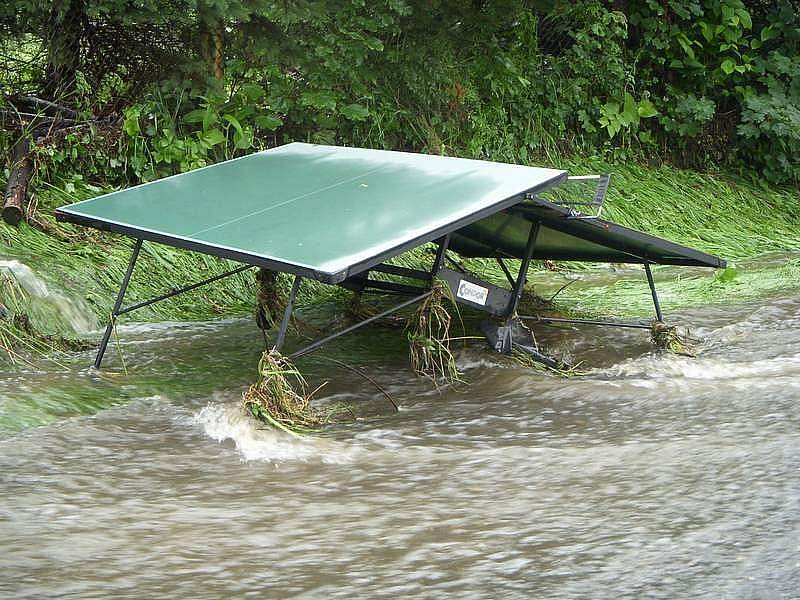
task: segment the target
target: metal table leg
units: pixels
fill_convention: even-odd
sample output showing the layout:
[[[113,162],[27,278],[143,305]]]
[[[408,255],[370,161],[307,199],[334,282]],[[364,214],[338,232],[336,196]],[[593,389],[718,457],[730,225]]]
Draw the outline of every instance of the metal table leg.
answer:
[[[280,352],[284,344],[291,316],[298,292],[302,281],[302,277],[296,274],[292,287],[277,336],[275,344],[273,349]]]
[[[134,268],[142,245],[142,239],[136,239],[131,257],[116,300],[110,319],[103,336],[94,363],[94,368],[99,369],[117,318]]]
[[[658,322],[663,322],[663,317],[654,282],[654,279],[648,262],[645,262],[644,265],[645,270],[653,301]]]

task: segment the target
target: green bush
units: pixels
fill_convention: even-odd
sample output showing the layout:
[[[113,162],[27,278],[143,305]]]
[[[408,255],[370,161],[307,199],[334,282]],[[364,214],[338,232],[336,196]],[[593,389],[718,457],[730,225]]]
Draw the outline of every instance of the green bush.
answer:
[[[382,2],[302,0],[280,3],[263,0],[183,0],[179,3],[72,0],[10,1],[0,9],[0,104],[7,107],[25,93],[38,93],[76,108],[90,124],[39,141],[39,175],[69,179],[75,172],[96,183],[119,185],[151,179],[293,140],[458,154],[498,160],[552,162],[576,153],[604,155],[613,160],[663,160],[705,168],[732,168],[779,183],[798,183],[798,145],[800,5],[796,0],[746,4],[739,0],[646,0],[625,3],[500,0],[489,2],[387,0]],[[7,147],[19,132],[5,111],[0,146]]]

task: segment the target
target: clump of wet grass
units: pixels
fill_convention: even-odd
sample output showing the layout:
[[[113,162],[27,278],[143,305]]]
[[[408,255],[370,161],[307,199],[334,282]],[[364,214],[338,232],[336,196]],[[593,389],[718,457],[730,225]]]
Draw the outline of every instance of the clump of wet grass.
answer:
[[[651,341],[657,347],[681,356],[696,357],[693,341],[689,336],[688,331],[682,335],[678,332],[677,326],[672,326],[660,321],[655,321],[652,326],[651,331]]]
[[[460,381],[461,374],[457,367],[450,345],[451,340],[450,333],[452,318],[444,301],[450,302],[450,290],[446,283],[437,279],[432,284],[431,293],[421,301],[418,307],[409,320],[407,327],[407,332],[409,343],[411,367],[419,375],[429,378],[437,385],[442,380],[449,383]]]
[[[293,435],[299,435],[319,430],[328,420],[322,412],[311,406],[311,399],[321,386],[309,393],[306,380],[292,362],[274,349],[263,352],[258,368],[258,379],[243,395],[243,408],[257,419],[277,429]]]
[[[285,305],[286,301],[285,295],[281,291],[279,284],[279,273],[268,269],[260,268],[255,272],[256,288],[256,322],[259,328],[265,331],[271,329],[278,321]]]
[[[511,359],[520,366],[545,372],[563,378],[570,378],[588,375],[588,371],[581,369],[582,363],[572,364],[562,359],[556,359],[557,365],[550,365],[538,360],[526,352],[518,348],[512,348],[510,355]]]
[[[5,318],[0,320],[0,359],[6,359],[13,364],[20,362],[31,365],[35,357],[43,358],[53,354],[57,349],[38,338],[18,329],[12,321]]]

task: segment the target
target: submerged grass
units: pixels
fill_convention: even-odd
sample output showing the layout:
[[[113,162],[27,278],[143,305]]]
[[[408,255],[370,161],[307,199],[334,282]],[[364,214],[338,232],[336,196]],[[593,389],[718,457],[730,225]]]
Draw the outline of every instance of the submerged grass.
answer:
[[[260,267],[256,272],[255,276],[256,282],[256,322],[259,328],[266,331],[274,326],[279,322],[281,313],[283,312],[286,302],[286,296],[282,294],[278,284],[279,277],[279,273],[269,270]]]
[[[696,270],[668,267],[655,267],[656,286],[665,314],[697,306],[740,303],[795,291],[800,287],[800,259],[785,256],[773,261],[746,261],[722,271]],[[591,282],[591,277],[565,288],[558,296],[558,304],[572,316],[589,317],[600,315],[619,318],[648,316],[653,314],[652,300],[644,273],[625,271],[614,276],[613,280],[604,277],[596,284]]]
[[[4,358],[13,363],[23,362],[32,365],[35,360],[44,359],[63,368],[61,359],[65,358],[67,352],[87,349],[90,345],[87,341],[78,336],[67,325],[56,326],[56,322],[60,317],[57,306],[39,299],[34,299],[29,292],[9,271],[0,268],[0,358]]]

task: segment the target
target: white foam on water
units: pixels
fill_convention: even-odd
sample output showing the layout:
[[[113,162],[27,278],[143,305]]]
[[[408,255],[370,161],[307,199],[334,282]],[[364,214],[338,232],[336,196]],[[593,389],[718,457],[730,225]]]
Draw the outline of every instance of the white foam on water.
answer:
[[[0,269],[6,270],[20,285],[25,291],[34,296],[41,297],[48,295],[48,290],[46,284],[34,274],[32,270],[26,265],[16,260],[0,260]]]
[[[636,377],[653,378],[655,383],[658,378],[679,378],[697,380],[725,380],[754,378],[758,379],[790,373],[800,369],[800,355],[788,357],[784,356],[748,362],[738,362],[721,359],[692,358],[673,356],[665,357],[661,355],[655,356],[647,356],[628,360],[598,373],[606,376],[627,378]]]
[[[194,424],[201,426],[207,436],[221,443],[231,439],[244,461],[266,461],[271,462],[294,461],[315,461],[331,464],[344,464],[352,462],[360,451],[357,446],[350,446],[338,441],[324,438],[317,435],[298,437],[272,429],[258,422],[244,411],[238,403],[214,400],[196,413],[193,417]]]
[[[50,290],[45,282],[35,274],[31,268],[17,260],[0,260],[0,269],[10,275],[30,297],[53,305],[76,334],[88,334],[98,329],[98,325],[92,310],[85,305],[80,299],[67,297],[60,293]]]
[[[465,349],[456,353],[455,357],[457,366],[459,370],[464,371],[487,368],[503,368],[507,366],[497,359],[497,356],[485,351],[481,347],[481,352],[474,349]]]

